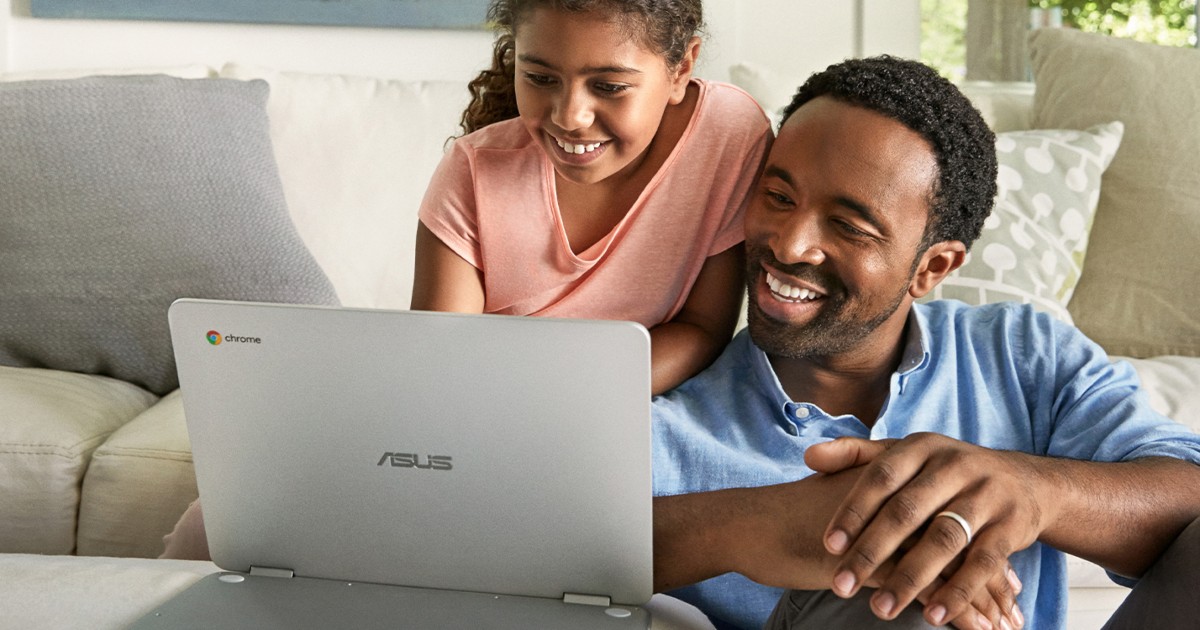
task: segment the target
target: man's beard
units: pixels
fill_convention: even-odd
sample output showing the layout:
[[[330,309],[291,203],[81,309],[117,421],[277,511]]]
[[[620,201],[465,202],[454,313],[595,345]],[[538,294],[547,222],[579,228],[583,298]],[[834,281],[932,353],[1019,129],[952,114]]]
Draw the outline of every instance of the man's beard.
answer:
[[[863,304],[854,305],[840,281],[830,275],[808,265],[790,266],[777,263],[769,250],[751,247],[747,257],[748,306],[747,310],[749,331],[754,343],[769,355],[792,359],[827,357],[847,352],[857,346],[895,313],[903,302],[908,290],[908,281],[899,288],[895,296],[886,306],[876,311],[868,312],[869,305]],[[757,285],[763,272],[760,263],[762,259],[771,262],[775,267],[796,277],[812,281],[827,292],[816,317],[806,324],[796,325],[774,319],[760,310],[756,301]]]

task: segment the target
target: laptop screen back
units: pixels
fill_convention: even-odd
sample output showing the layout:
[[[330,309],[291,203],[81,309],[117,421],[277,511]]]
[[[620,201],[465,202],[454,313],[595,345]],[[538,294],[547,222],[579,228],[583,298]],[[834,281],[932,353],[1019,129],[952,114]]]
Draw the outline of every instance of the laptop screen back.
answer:
[[[632,323],[180,300],[170,308],[170,324],[212,557],[225,570],[248,571],[251,566],[291,569],[298,576],[554,598],[567,593],[605,595],[615,603],[642,604],[652,593],[649,338],[644,328]]]

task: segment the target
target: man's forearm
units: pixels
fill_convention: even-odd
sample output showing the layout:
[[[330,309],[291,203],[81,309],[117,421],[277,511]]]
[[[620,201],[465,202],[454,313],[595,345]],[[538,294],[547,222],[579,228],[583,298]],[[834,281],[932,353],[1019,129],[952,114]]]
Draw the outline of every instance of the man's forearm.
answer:
[[[654,591],[661,592],[695,583],[731,570],[725,566],[724,551],[716,541],[723,537],[719,530],[727,524],[712,514],[713,509],[722,509],[721,502],[732,491],[720,491],[698,494],[688,494],[670,497],[655,497],[653,505],[654,542]]]
[[[1092,561],[1121,575],[1138,577],[1151,565],[1186,525],[1200,516],[1200,467],[1184,461],[1165,457],[1152,457],[1129,462],[1099,463],[1038,457],[1037,467],[1056,484],[1061,493],[1055,518],[1049,521],[1039,540],[1056,548]]]
[[[654,581],[656,593],[673,589],[733,571],[739,572],[760,583],[803,589],[826,589],[831,578],[834,558],[825,551],[820,538],[833,508],[857,475],[855,471],[844,475],[816,476],[793,483],[757,488],[743,488],[654,498]]]

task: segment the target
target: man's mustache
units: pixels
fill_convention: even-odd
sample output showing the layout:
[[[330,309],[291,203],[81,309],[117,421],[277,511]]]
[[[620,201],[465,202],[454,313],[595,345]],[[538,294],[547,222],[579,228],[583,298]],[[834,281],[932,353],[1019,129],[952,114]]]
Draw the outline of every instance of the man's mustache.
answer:
[[[748,280],[755,278],[760,270],[762,262],[783,273],[812,284],[828,295],[833,295],[842,291],[843,286],[839,279],[830,273],[816,266],[807,263],[791,264],[785,264],[777,260],[769,248],[761,246],[751,246],[747,248]]]

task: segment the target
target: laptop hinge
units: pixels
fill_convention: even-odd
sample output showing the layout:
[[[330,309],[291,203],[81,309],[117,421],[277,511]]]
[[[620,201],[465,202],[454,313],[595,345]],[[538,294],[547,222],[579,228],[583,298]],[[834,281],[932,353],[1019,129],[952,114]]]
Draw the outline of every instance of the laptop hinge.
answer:
[[[565,593],[562,601],[567,604],[577,604],[607,607],[611,605],[611,598],[607,596]]]
[[[281,578],[292,578],[294,574],[293,570],[267,567],[251,566],[250,571],[250,576],[255,576]]]

